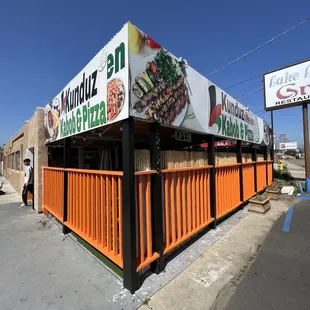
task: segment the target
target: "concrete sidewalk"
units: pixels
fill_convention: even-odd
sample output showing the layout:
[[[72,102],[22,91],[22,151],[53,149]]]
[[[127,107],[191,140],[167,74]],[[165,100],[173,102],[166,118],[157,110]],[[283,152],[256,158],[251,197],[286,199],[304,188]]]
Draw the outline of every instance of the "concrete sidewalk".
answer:
[[[309,200],[298,200],[295,205],[293,211],[290,224],[285,215],[281,216],[275,225],[254,262],[245,276],[242,280],[235,293],[225,308],[227,310],[237,310],[242,309],[253,310],[270,309],[289,310],[310,309],[310,235],[310,204]]]
[[[71,235],[63,236],[55,221],[34,212],[29,208],[19,208],[21,198],[7,183],[4,189],[8,194],[0,197],[0,309],[21,309],[25,310],[54,309],[70,309],[74,310],[85,309],[138,309],[141,305],[143,309],[210,309],[226,286],[235,287],[270,230],[274,222],[288,207],[288,203],[280,201],[272,204],[272,209],[264,216],[247,213],[247,209],[236,213],[220,224],[216,230],[210,230],[169,262],[164,272],[159,275],[154,274],[147,278],[142,287],[134,296],[122,288],[122,282],[86,250],[77,243]],[[226,294],[219,300],[225,300],[230,294]]]
[[[136,309],[143,303],[140,299],[122,288],[122,283],[97,260],[69,236],[63,236],[60,229],[54,222],[43,215],[36,214],[30,207],[26,208],[20,208],[21,198],[7,182],[3,190],[9,194],[0,197],[0,310],[19,309],[23,310],[62,309],[68,310],[89,309]]]
[[[276,220],[288,209],[289,203],[285,201],[272,202],[271,210],[264,215],[250,214],[243,219],[229,231],[218,241],[206,251],[184,271],[150,299],[148,305],[144,305],[141,309],[164,310],[199,309],[204,310],[213,308],[220,309],[229,300],[243,275],[252,261],[254,260],[257,253]],[[269,308],[260,308],[263,309],[271,309]]]

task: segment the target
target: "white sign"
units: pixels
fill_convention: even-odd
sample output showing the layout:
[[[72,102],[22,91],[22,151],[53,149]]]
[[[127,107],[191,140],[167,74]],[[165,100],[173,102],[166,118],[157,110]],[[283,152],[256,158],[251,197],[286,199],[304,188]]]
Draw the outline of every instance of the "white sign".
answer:
[[[240,140],[257,144],[270,145],[271,135],[269,124],[253,113],[239,102],[189,66],[182,58],[177,58],[166,50],[149,36],[128,22],[123,28],[85,67],[73,80],[68,83],[54,99],[45,108],[45,127],[49,142],[79,134],[126,119],[129,115],[180,129],[215,135],[232,140]],[[175,138],[189,141],[191,135],[182,135],[179,131]]]
[[[243,105],[192,68],[181,58],[176,57],[163,48],[158,42],[154,40],[147,34],[129,23],[129,62],[131,79],[130,84],[130,107],[129,114],[134,117],[158,122],[167,125],[193,131],[216,135],[228,139],[236,139],[259,144],[269,145],[271,140],[270,136],[269,125]]]
[[[91,130],[128,118],[128,71],[128,27],[127,23],[120,32],[82,69],[45,108],[45,127],[48,133],[48,142],[59,140],[70,136]]]
[[[265,74],[264,77],[265,110],[269,110],[285,108],[289,106],[294,106],[299,105],[306,102],[310,102],[310,60],[307,61]]]
[[[289,142],[287,143],[280,143],[280,149],[283,150],[296,150],[297,148],[297,142]]]

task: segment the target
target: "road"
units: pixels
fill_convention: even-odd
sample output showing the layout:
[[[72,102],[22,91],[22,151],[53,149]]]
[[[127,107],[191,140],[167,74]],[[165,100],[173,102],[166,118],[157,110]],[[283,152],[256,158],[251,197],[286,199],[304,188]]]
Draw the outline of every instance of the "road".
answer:
[[[308,200],[296,200],[295,206],[290,211],[287,215],[283,215],[276,223],[266,241],[263,245],[256,259],[246,274],[241,281],[234,294],[226,306],[224,310],[237,310],[242,309],[253,310],[268,309],[291,310],[291,309],[298,310],[310,309],[310,270],[308,267],[310,263],[310,241],[309,237],[310,229],[310,217],[309,204]]]
[[[305,171],[304,164],[303,160],[297,159],[299,160],[293,159],[295,160],[285,160],[284,163],[287,169],[294,178],[298,180],[300,179],[304,179],[305,177]]]
[[[303,159],[295,159],[291,160],[285,160],[287,161],[297,165],[304,168],[305,166],[305,160]]]

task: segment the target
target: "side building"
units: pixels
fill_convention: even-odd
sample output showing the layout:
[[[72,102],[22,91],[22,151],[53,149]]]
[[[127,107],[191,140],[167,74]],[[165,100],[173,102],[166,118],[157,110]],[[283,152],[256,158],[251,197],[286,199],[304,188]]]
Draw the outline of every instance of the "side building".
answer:
[[[4,163],[3,162],[4,160],[3,147],[0,147],[0,176],[4,175],[3,174],[3,167]]]
[[[48,153],[47,148],[44,142],[45,140],[44,117],[44,108],[37,108],[34,113],[34,114],[29,120],[25,122],[22,128],[12,137],[5,143],[3,151],[4,155],[4,176],[17,191],[21,194],[24,183],[24,168],[23,161],[26,157],[31,159],[31,164],[34,169],[34,202],[35,208],[38,212],[42,212],[42,166],[48,164]]]

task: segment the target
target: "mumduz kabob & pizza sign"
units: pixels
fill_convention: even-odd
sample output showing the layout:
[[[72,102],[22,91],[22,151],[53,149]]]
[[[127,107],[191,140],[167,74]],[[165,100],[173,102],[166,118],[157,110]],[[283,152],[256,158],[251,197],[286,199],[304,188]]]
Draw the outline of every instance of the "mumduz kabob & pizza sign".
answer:
[[[47,130],[50,142],[81,133],[124,119],[128,117],[128,96],[127,91],[128,72],[127,68],[128,60],[127,46],[128,38],[128,33],[127,24],[82,70],[45,108],[45,126]]]
[[[149,36],[133,25],[129,24],[129,34],[130,92],[130,115],[152,121],[157,121],[163,124],[215,135],[233,139],[237,139],[259,144],[262,143],[264,127],[263,121],[232,97],[187,65],[186,61],[178,58],[171,54]]]
[[[214,134],[250,142],[259,143],[261,139],[260,135],[259,122],[257,116],[250,111],[236,100],[214,85],[209,86],[210,105],[209,128]]]
[[[263,121],[192,68],[182,59],[177,58],[166,50],[149,36],[128,22],[123,28],[91,61],[46,107],[46,125],[50,141],[58,140],[76,134],[88,131],[104,125],[124,119],[131,116],[193,131],[216,135],[231,139],[238,139],[260,144],[263,139],[264,125]]]

